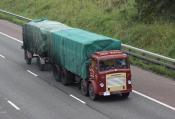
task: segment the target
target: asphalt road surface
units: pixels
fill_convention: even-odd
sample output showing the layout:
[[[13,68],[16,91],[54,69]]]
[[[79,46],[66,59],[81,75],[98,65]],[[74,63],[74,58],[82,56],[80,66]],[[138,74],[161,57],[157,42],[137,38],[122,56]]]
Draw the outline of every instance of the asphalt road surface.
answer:
[[[69,86],[64,86],[58,82],[55,81],[52,75],[52,71],[47,71],[41,72],[36,65],[36,61],[34,59],[32,65],[27,65],[24,60],[23,55],[23,50],[20,48],[22,44],[21,27],[6,21],[1,20],[0,23],[0,119],[175,119],[175,105],[174,101],[175,97],[175,82],[171,79],[169,79],[141,69],[134,66],[132,66],[132,76],[134,88],[133,92],[128,99],[121,99],[121,97],[117,95],[115,96],[102,98],[96,101],[92,101],[87,97],[82,96],[79,89],[76,84]]]

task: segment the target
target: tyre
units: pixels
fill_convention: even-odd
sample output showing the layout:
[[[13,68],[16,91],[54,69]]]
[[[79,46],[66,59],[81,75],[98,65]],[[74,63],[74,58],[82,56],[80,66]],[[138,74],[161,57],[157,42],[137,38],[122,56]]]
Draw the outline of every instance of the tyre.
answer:
[[[26,50],[24,52],[24,57],[27,64],[30,65],[32,61],[32,53]]]
[[[45,69],[45,64],[41,64],[41,58],[39,57],[37,57],[37,64],[39,68],[40,71],[44,71]]]
[[[81,91],[82,95],[87,96],[88,96],[88,85],[87,81],[83,80],[82,79],[80,85],[81,85],[80,89],[81,87]]]
[[[61,80],[61,71],[59,66],[57,66],[53,65],[52,69],[54,78],[55,80],[60,82]]]
[[[63,85],[68,85],[72,83],[74,78],[74,75],[70,72],[65,69],[63,69],[61,75],[61,81]]]
[[[61,75],[61,81],[63,85],[68,85],[69,83],[68,79],[69,80],[68,78],[68,74],[66,70],[67,69],[63,69]]]
[[[123,93],[120,95],[124,98],[128,98],[130,94],[130,92],[126,92],[128,93]]]
[[[92,84],[91,82],[88,87],[89,96],[91,100],[96,100],[97,99],[97,95],[95,93],[95,89],[93,85]]]

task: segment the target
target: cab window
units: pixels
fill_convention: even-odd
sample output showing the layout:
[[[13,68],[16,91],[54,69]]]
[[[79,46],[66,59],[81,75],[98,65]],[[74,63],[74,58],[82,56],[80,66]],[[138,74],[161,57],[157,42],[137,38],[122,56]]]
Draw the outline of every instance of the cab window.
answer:
[[[121,69],[128,68],[128,64],[127,59],[107,59],[105,60],[100,60],[99,63],[99,67],[100,71],[105,71],[113,69]]]

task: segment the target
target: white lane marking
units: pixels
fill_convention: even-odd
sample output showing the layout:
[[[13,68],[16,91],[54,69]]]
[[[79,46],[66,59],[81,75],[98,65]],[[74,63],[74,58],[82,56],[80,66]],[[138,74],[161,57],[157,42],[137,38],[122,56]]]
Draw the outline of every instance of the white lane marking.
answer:
[[[75,99],[84,104],[85,104],[87,103],[83,101],[75,96],[71,94],[70,93],[70,97],[71,97]]]
[[[14,104],[14,103],[9,100],[7,102],[17,110],[20,110],[20,108]]]
[[[38,75],[29,70],[26,71],[28,72],[36,77],[38,76]]]
[[[5,59],[5,55],[4,57],[1,53],[0,56],[0,57],[4,59]]]
[[[141,96],[152,101],[157,103],[161,105],[174,111],[175,111],[175,107],[173,107],[169,105],[157,100],[146,95],[134,90],[132,90],[132,92]]]
[[[0,34],[6,36],[7,37],[20,43],[22,43],[24,42],[18,39],[8,35],[4,33],[0,32]]]

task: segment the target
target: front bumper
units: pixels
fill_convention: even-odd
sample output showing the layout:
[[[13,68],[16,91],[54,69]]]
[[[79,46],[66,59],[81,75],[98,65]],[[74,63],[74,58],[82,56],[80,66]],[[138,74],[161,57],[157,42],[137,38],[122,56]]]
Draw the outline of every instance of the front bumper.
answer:
[[[99,92],[97,95],[102,96],[108,96],[118,94],[130,92],[132,92],[132,89],[128,89],[126,90],[118,91],[114,91],[110,92],[110,91],[103,92]]]

